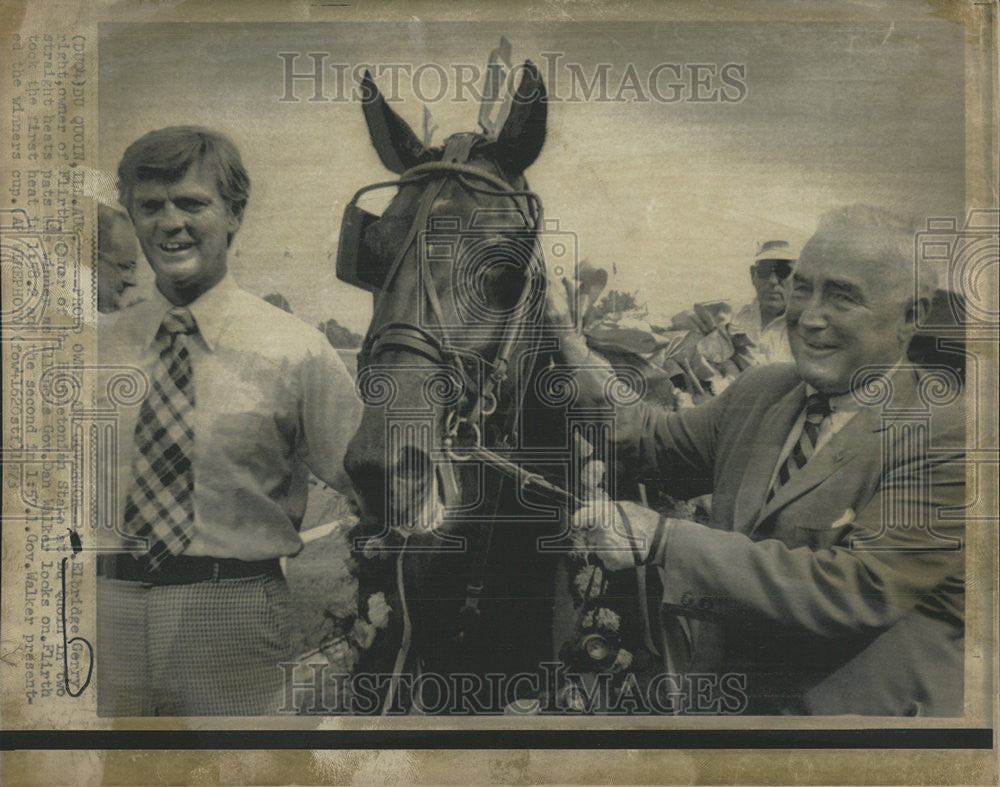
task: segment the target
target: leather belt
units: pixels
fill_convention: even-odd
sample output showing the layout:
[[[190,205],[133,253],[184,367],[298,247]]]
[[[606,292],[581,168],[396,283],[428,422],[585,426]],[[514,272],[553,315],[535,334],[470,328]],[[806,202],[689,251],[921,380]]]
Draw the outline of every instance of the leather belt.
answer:
[[[97,557],[98,575],[105,578],[159,585],[178,585],[209,581],[245,578],[266,575],[282,575],[278,558],[259,561],[245,561],[228,558],[217,558],[209,556],[176,556],[168,560],[157,571],[150,571],[136,558],[129,554],[102,554]]]

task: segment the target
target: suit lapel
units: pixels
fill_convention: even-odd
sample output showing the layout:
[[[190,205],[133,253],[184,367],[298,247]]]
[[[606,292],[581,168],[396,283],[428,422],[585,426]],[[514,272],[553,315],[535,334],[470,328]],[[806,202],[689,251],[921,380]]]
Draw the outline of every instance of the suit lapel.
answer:
[[[804,405],[805,399],[805,383],[799,383],[768,410],[755,432],[761,437],[754,445],[747,447],[749,455],[734,507],[734,529],[741,532],[747,532],[754,523],[764,503],[770,480],[787,437]]]

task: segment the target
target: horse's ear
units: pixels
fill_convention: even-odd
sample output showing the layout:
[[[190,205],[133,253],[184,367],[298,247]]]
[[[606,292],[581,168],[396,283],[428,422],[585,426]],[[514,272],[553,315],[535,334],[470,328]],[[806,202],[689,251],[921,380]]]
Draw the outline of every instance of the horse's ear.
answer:
[[[521,68],[523,75],[513,99],[511,110],[497,139],[497,159],[506,172],[512,175],[520,174],[532,164],[539,154],[545,142],[547,111],[547,96],[544,83],[536,66],[528,59]]]
[[[401,174],[412,167],[428,159],[428,152],[421,142],[405,121],[389,107],[374,81],[370,71],[366,70],[361,84],[363,109],[372,142],[383,164],[394,173]]]

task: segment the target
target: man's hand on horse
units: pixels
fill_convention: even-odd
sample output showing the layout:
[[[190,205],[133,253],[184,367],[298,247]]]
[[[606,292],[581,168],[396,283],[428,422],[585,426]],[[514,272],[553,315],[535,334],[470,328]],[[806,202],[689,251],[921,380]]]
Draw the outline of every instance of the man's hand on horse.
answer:
[[[574,328],[576,321],[572,306],[576,301],[576,283],[571,277],[573,271],[565,271],[560,267],[547,269],[546,308],[545,314],[547,323],[555,328]]]
[[[597,556],[608,570],[615,571],[648,564],[663,565],[670,521],[656,512],[629,501],[614,501],[602,492],[597,496],[587,501],[573,516],[572,527],[575,540],[583,543],[588,550]]]
[[[590,350],[580,327],[574,310],[579,304],[577,281],[571,277],[573,272],[566,272],[560,267],[547,269],[547,284],[545,321],[555,332],[559,339],[559,363],[574,368],[577,381],[583,394],[582,401],[604,402],[604,385],[609,376],[613,375],[613,370],[606,359]]]

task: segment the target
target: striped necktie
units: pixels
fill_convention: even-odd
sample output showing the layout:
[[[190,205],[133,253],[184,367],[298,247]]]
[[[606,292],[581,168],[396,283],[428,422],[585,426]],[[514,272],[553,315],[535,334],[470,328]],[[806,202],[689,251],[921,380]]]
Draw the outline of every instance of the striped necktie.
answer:
[[[125,506],[125,531],[146,540],[146,554],[141,558],[150,570],[157,570],[168,557],[182,553],[191,542],[194,523],[193,491],[194,481],[192,462],[194,434],[193,430],[194,384],[187,337],[198,331],[189,309],[180,307],[169,310],[153,343],[160,350],[150,374],[150,389],[142,403],[134,434],[136,449],[133,465],[133,482]]]
[[[769,503],[780,488],[797,472],[805,465],[814,452],[822,423],[831,413],[829,396],[821,393],[809,395],[806,402],[805,418],[799,438],[782,464],[767,497]]]

